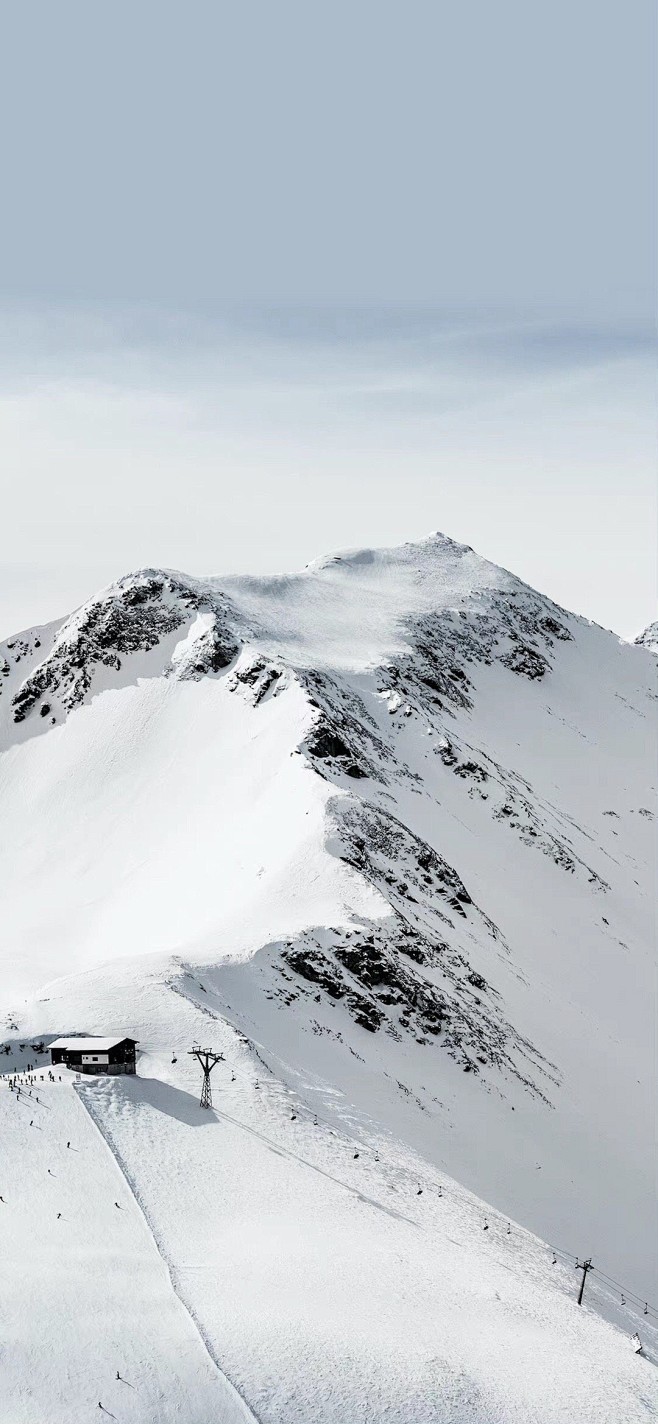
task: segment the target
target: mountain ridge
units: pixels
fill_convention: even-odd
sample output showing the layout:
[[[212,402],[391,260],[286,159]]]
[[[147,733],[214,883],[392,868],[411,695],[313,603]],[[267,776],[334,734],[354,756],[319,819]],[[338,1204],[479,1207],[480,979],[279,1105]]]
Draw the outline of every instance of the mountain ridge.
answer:
[[[187,985],[202,976],[206,1006],[236,1022],[271,1053],[295,1050],[298,1071],[319,1071],[361,1110],[376,1101],[379,1121],[493,1204],[574,1251],[603,1249],[614,1270],[650,1282],[651,1171],[643,1136],[653,1086],[644,1041],[650,1032],[652,793],[650,789],[656,663],[648,649],[623,642],[442,535],[397,550],[353,551],[319,560],[295,576],[200,579],[148,568],[117,581],[64,620],[3,644],[0,778],[4,807],[6,1007],[33,1033],[73,1031],[67,994],[86,1023],[101,1028],[108,1009],[88,999],[85,984],[105,982],[114,1017],[147,1043],[153,1028],[132,1007],[145,976]],[[611,1186],[603,1201],[596,1185],[608,1175]]]
[[[80,703],[90,689],[84,663],[91,662],[121,671],[121,655],[151,651],[168,633],[178,633],[189,611],[204,612],[214,619],[194,641],[198,675],[226,668],[242,642],[268,643],[268,631],[257,605],[272,599],[290,603],[292,592],[322,586],[323,606],[318,611],[331,623],[331,602],[349,604],[350,587],[346,591],[335,576],[396,571],[393,606],[387,627],[385,617],[370,634],[363,666],[368,667],[401,650],[409,623],[443,602],[443,612],[459,612],[485,592],[540,600],[558,614],[558,620],[548,616],[548,632],[569,637],[559,617],[574,617],[510,573],[481,558],[472,549],[436,532],[423,540],[393,549],[353,549],[318,559],[296,574],[261,577],[245,575],[197,578],[175,570],[146,567],[120,577],[61,620],[13,636],[0,645],[0,697],[5,679],[22,663],[18,689],[12,690],[10,717],[22,723],[40,701],[42,710],[53,684],[52,663],[58,661],[71,686],[65,691],[63,711]],[[290,619],[294,648],[287,653],[294,666],[295,654],[304,661],[303,638],[308,629],[294,627],[294,607]],[[527,651],[528,665],[517,670],[542,675],[541,655]],[[445,580],[435,578],[447,554],[452,564],[446,600]],[[381,578],[373,597],[366,577],[365,602],[382,604]],[[313,665],[324,664],[323,648],[314,647],[307,658]],[[194,675],[194,657],[184,664],[189,675]],[[348,626],[339,632],[354,639],[355,629]],[[377,647],[377,634],[391,647]],[[57,709],[48,722],[57,724]],[[280,639],[286,628],[273,631]]]

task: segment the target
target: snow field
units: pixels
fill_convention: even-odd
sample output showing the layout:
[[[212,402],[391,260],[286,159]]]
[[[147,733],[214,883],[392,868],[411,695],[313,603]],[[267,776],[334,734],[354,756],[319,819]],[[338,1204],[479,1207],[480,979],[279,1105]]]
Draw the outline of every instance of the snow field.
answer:
[[[129,688],[106,692],[49,735],[13,748],[0,758],[0,794],[3,810],[0,832],[0,884],[5,910],[5,942],[19,947],[4,967],[3,1003],[17,1003],[53,976],[84,970],[126,954],[216,945],[219,934],[225,953],[247,956],[271,936],[350,915],[343,905],[380,917],[387,907],[378,895],[324,849],[327,788],[292,751],[308,727],[311,711],[296,683],[255,709],[221,680],[184,684],[154,678]],[[57,825],[57,854],[53,856],[50,827]],[[47,905],[48,929],[40,921]],[[39,911],[33,891],[39,885]]]
[[[18,1103],[1,1081],[0,1245],[7,1263],[1,1322],[0,1424],[66,1424],[109,1415],[143,1424],[205,1424],[248,1417],[222,1372],[227,1371],[263,1424],[634,1424],[658,1417],[655,1370],[629,1348],[629,1319],[593,1279],[578,1310],[574,1267],[551,1266],[547,1245],[488,1209],[487,1200],[566,1249],[582,1252],[654,1300],[653,1008],[651,798],[656,739],[649,654],[565,614],[574,639],[553,646],[553,670],[537,682],[465,653],[474,706],[428,704],[412,668],[403,703],[388,687],[387,660],[414,645],[413,618],[446,609],[450,629],[470,604],[465,632],[501,593],[530,594],[511,576],[439,536],[418,545],[326,559],[295,578],[216,580],[231,597],[244,657],[290,664],[262,701],[232,672],[176,680],[206,625],[196,614],[154,647],[97,668],[86,701],[56,727],[39,713],[14,726],[7,695],[27,669],[16,647],[2,700],[8,747],[0,761],[4,1014],[10,1035],[124,1032],[140,1040],[139,1078],[44,1086],[44,1104]],[[306,928],[371,926],[389,912],[388,891],[406,877],[404,833],[377,888],[343,862],[326,803],[347,794],[395,817],[452,865],[501,934],[494,940],[481,920],[443,917],[440,935],[465,954],[512,1025],[555,1066],[542,1099],[489,1063],[465,1075],[440,1041],[360,1027],[340,1003],[281,972],[281,941]],[[293,669],[322,669],[349,710],[345,738],[382,776],[348,781],[339,765],[311,763],[298,751],[315,713]],[[212,1116],[198,1109],[198,1070],[185,1055],[195,1038],[224,1051]],[[401,912],[413,924],[418,901],[408,897]],[[438,754],[445,742],[458,748],[451,764]]]
[[[412,1420],[417,1424],[570,1424],[575,1417],[585,1424],[641,1424],[658,1408],[658,1382],[652,1365],[633,1356],[627,1337],[576,1304],[573,1272],[552,1265],[544,1244],[501,1219],[448,1180],[441,1199],[423,1161],[403,1152],[391,1164],[383,1147],[378,1164],[340,1133],[314,1128],[311,1117],[292,1120],[289,1092],[252,1064],[247,1073],[226,1034],[227,1065],[215,1070],[215,1110],[206,1114],[197,1106],[198,1072],[183,1058],[166,1070],[169,1083],[159,1078],[85,1081],[80,1093],[127,1175],[167,1259],[177,1291],[199,1323],[209,1347],[264,1424],[365,1424]]]
[[[111,1417],[129,1424],[243,1424],[252,1417],[213,1364],[194,1324],[172,1289],[167,1270],[120,1171],[75,1093],[69,1073],[65,1083],[39,1083],[18,1095],[0,1078],[0,1138],[2,1145],[0,1176],[0,1255],[3,1263],[0,1291],[0,1421],[5,1424],[79,1424]]]

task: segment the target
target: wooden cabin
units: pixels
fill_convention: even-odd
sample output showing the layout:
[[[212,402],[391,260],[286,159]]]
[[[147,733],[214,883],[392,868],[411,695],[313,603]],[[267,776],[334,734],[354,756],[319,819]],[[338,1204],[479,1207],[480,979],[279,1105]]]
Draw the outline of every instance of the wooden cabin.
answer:
[[[49,1044],[52,1064],[61,1064],[80,1073],[91,1074],[136,1074],[136,1051],[137,1041],[131,1038],[72,1037],[58,1039]]]

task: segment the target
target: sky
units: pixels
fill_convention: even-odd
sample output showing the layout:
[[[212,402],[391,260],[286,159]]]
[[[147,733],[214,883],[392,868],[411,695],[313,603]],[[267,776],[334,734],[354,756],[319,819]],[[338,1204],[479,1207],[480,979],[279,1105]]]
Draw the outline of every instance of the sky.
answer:
[[[0,562],[0,636],[69,611],[108,581],[137,566],[164,565],[196,573],[289,570],[335,548],[401,542],[440,529],[508,567],[564,604],[631,638],[654,616],[655,460],[652,330],[655,308],[655,15],[645,0],[529,6],[526,0],[335,4],[140,1],[103,7],[63,0],[57,8],[5,7],[2,18],[3,218],[0,233],[0,469],[3,535]]]

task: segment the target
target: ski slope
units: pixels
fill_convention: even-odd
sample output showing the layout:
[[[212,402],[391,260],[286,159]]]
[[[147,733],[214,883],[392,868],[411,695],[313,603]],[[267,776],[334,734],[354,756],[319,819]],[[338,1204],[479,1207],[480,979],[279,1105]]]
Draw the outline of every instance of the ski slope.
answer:
[[[6,1176],[5,1242],[10,1241],[11,1369],[4,1374],[3,1419],[95,1419],[99,1403],[119,1420],[259,1420],[272,1424],[389,1420],[436,1424],[564,1424],[575,1417],[587,1424],[639,1424],[656,1416],[658,1376],[652,1363],[633,1354],[627,1336],[574,1302],[575,1279],[538,1240],[489,1210],[448,1178],[438,1181],[423,1160],[376,1133],[343,1102],[335,1122],[314,1110],[258,1065],[242,1037],[226,1027],[216,1041],[226,1057],[216,1071],[214,1110],[198,1108],[196,1066],[184,1056],[173,1065],[153,1046],[137,1079],[81,1080],[64,1069],[62,1083],[38,1083],[40,1105],[16,1101],[4,1078],[0,1091]],[[194,1011],[181,1003],[179,1029],[185,1037]],[[41,1269],[25,1273],[26,1253],[36,1253]]]
[[[63,1083],[39,1082],[18,1094],[9,1090],[7,1076],[0,1079],[0,1133],[2,1144],[2,1214],[0,1218],[0,1251],[2,1255],[0,1413],[3,1424],[62,1424],[104,1417],[155,1424],[246,1424],[253,1416],[212,1361],[197,1328],[176,1293],[141,1212],[108,1148],[79,1101],[70,1076],[65,1070]]]
[[[200,579],[150,570],[120,580],[60,624],[18,635],[0,649],[1,1011],[14,1064],[20,1042],[75,1033],[131,1035],[140,1042],[139,1081],[82,1083],[76,1103],[112,1171],[121,1169],[176,1291],[168,1306],[206,1347],[208,1377],[236,1408],[226,1375],[262,1421],[543,1421],[644,1419],[655,1406],[652,1342],[638,1362],[627,1343],[639,1320],[615,1295],[592,1284],[586,1309],[574,1315],[574,1267],[552,1267],[551,1244],[594,1262],[641,1297],[656,1301],[654,1112],[656,659],[648,644],[633,646],[565,611],[464,547],[436,535],[416,546],[335,556],[285,578]],[[196,1038],[225,1051],[220,1113],[201,1120],[186,1052]],[[29,1163],[32,1137],[16,1150]]]

